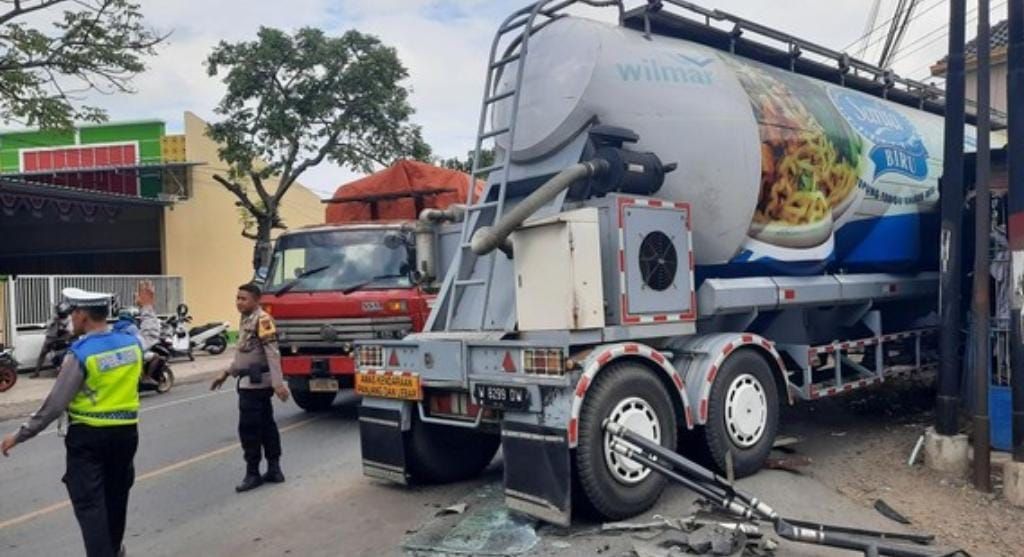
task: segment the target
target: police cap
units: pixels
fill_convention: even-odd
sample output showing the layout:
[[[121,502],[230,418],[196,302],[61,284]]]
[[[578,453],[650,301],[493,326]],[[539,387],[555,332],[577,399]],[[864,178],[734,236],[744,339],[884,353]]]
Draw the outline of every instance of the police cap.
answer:
[[[86,291],[78,288],[66,288],[62,290],[62,295],[67,303],[73,308],[96,307],[101,307],[109,309],[112,303],[113,295],[108,293],[102,293]]]

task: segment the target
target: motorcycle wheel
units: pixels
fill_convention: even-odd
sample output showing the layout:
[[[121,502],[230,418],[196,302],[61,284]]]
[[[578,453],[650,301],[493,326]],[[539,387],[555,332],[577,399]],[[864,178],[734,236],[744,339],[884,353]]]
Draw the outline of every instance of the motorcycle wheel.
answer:
[[[4,392],[12,388],[16,382],[18,377],[16,367],[6,362],[0,362],[0,393]]]
[[[156,392],[162,394],[170,391],[173,386],[175,378],[173,372],[169,367],[165,367],[162,372],[160,378],[157,383]]]
[[[222,335],[217,335],[207,340],[203,348],[208,353],[212,355],[218,355],[224,352],[227,347],[227,339]]]

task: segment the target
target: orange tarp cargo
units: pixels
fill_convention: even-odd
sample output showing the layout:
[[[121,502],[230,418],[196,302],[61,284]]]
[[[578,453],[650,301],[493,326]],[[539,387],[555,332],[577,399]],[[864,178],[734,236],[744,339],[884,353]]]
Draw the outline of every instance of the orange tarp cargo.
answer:
[[[388,168],[339,187],[334,196],[328,203],[325,222],[329,224],[375,221],[413,220],[418,216],[419,211],[425,208],[444,208],[453,204],[466,202],[469,178],[465,173],[411,160],[403,160]],[[482,190],[483,182],[477,181],[477,194]]]

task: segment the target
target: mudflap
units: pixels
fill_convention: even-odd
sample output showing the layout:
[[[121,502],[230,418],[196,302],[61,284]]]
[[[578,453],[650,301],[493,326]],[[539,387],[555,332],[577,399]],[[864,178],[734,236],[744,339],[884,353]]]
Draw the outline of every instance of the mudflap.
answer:
[[[405,451],[404,432],[409,429],[411,415],[407,404],[396,401],[368,401],[364,400],[359,409],[360,440],[364,476],[386,480],[408,486],[410,480]]]
[[[571,455],[565,430],[549,428],[514,422],[504,421],[502,425],[502,452],[504,460],[504,487],[506,507],[560,526],[569,526],[571,521]]]

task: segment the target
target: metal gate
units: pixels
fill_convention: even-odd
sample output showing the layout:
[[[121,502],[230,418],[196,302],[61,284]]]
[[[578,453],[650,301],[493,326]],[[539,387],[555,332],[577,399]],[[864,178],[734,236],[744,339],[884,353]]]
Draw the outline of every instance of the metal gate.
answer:
[[[139,281],[146,280],[153,282],[156,291],[155,310],[160,315],[173,313],[178,304],[184,302],[184,285],[182,277],[153,275],[72,275],[34,276],[22,275],[8,281],[6,291],[9,320],[15,329],[44,326],[52,317],[55,305],[60,301],[60,293],[64,288],[73,287],[91,291],[112,293],[121,305],[134,305],[134,294]]]

